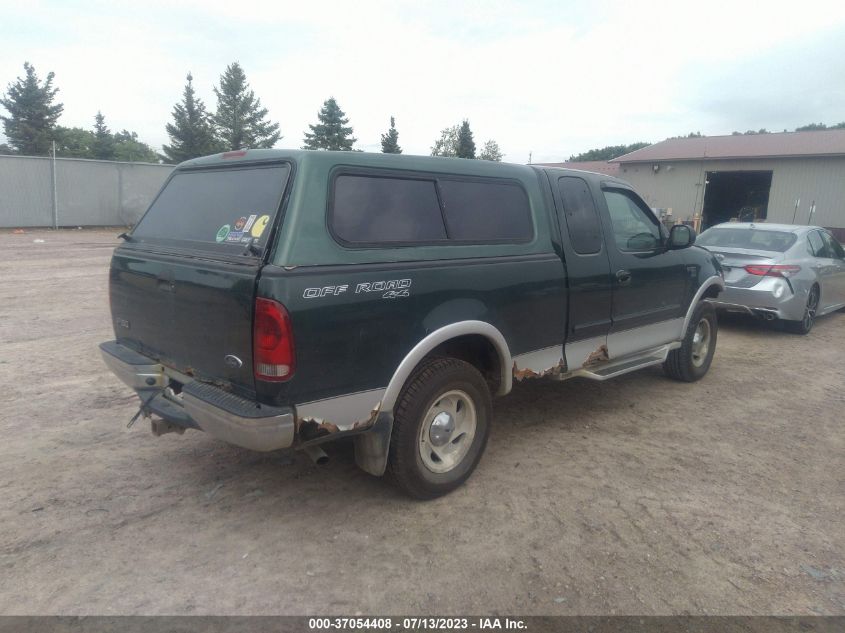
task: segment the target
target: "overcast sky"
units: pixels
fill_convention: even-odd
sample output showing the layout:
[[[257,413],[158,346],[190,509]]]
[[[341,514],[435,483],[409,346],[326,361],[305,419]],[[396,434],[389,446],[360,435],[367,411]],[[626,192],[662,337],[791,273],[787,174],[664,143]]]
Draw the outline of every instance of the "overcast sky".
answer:
[[[845,2],[679,2],[574,2],[344,1],[257,2],[222,0],[98,2],[0,0],[0,84],[4,87],[22,73],[24,60],[33,63],[41,77],[54,70],[64,112],[61,125],[91,127],[96,110],[102,110],[112,130],[132,129],[157,149],[168,140],[164,129],[190,70],[198,93],[212,111],[215,103],[212,87],[227,64],[238,59],[258,97],[281,127],[280,147],[301,147],[304,132],[326,98],[333,95],[352,121],[360,150],[378,151],[380,135],[394,115],[405,153],[428,154],[441,129],[468,118],[478,145],[493,137],[511,162],[558,161],[591,148],[644,140],[653,142],[692,131],[715,135],[762,127],[778,131],[811,122],[835,123],[845,120]]]

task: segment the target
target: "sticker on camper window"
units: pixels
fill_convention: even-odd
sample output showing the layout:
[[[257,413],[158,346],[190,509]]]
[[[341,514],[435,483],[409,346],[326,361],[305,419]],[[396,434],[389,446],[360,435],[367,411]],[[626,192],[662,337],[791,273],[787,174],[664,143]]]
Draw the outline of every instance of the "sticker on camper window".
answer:
[[[245,225],[247,221],[247,218],[242,216],[235,221],[234,226],[234,230],[237,231],[243,231]]]
[[[255,214],[249,216],[243,228],[244,233],[248,232],[250,230],[258,216]]]
[[[227,239],[230,233],[230,225],[226,224],[221,226],[217,233],[215,238],[218,243],[222,242]]]
[[[257,219],[252,227],[251,231],[251,235],[256,238],[260,238],[266,227],[269,221],[270,217],[269,215],[263,215]]]

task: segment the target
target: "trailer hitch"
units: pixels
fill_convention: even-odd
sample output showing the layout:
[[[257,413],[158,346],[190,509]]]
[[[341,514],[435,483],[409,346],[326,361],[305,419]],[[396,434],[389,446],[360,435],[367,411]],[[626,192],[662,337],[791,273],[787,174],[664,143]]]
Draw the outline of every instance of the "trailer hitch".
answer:
[[[126,428],[130,430],[140,416],[141,417],[150,418],[152,413],[148,406],[151,401],[157,396],[157,392],[153,392],[146,400],[139,394],[139,399],[141,400],[141,404],[138,410],[129,421]]]

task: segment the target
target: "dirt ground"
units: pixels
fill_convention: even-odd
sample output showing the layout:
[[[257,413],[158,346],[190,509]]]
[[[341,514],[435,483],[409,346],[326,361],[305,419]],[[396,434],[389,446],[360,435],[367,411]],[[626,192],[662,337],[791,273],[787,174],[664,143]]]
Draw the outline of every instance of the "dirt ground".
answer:
[[[0,609],[2,614],[680,614],[844,614],[845,602],[845,313],[821,319],[809,337],[794,336],[744,320],[723,320],[714,364],[707,378],[691,386],[670,381],[654,368],[606,382],[524,383],[496,403],[494,428],[486,456],[466,486],[445,498],[425,503],[412,501],[355,467],[351,444],[329,445],[330,464],[318,468],[302,453],[257,454],[220,443],[199,432],[154,438],[144,422],[127,431],[126,423],[137,408],[135,396],[104,369],[96,344],[112,337],[107,299],[107,267],[117,231],[30,231],[18,235],[0,232]]]

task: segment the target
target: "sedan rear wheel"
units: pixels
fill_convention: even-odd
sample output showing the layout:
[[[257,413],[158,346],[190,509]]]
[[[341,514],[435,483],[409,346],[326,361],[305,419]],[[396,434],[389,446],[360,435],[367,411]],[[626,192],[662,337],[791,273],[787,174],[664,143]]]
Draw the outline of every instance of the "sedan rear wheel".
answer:
[[[820,297],[820,292],[818,286],[814,285],[809,292],[803,318],[799,321],[786,321],[785,325],[788,330],[793,333],[804,335],[808,334],[811,330],[814,324],[819,303]]]

